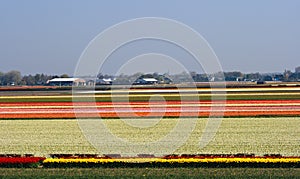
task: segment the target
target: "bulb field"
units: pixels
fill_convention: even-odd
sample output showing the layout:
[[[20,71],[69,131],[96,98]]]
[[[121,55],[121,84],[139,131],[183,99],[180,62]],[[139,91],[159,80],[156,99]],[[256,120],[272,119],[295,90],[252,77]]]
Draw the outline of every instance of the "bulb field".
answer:
[[[225,93],[214,93],[207,89],[199,88],[196,92],[185,89],[182,93],[177,90],[151,89],[104,91],[96,91],[95,95],[88,91],[72,96],[72,92],[68,91],[46,92],[28,91],[24,90],[20,91],[0,90],[0,167],[30,167],[35,166],[50,167],[124,167],[128,166],[135,167],[230,167],[293,167],[299,168],[300,158],[300,87],[292,87],[234,88],[224,89]],[[169,159],[163,156],[150,155],[152,157],[134,156],[130,158],[118,155],[112,145],[111,153],[104,153],[92,146],[81,131],[77,117],[83,120],[100,118],[113,135],[128,141],[136,143],[143,150],[143,144],[156,141],[168,134],[176,125],[179,120],[187,121],[196,119],[196,124],[185,143],[174,151]],[[208,120],[223,117],[222,122],[214,138],[203,148],[199,148],[199,142]],[[128,125],[127,121],[132,124],[139,120],[153,125],[149,127],[140,128],[133,125]],[[77,155],[91,156],[89,157],[73,157]],[[25,165],[29,161],[35,165]],[[111,154],[116,157],[105,157]],[[185,155],[189,157],[173,157]],[[57,155],[66,157],[52,157]],[[20,165],[11,164],[16,162]]]

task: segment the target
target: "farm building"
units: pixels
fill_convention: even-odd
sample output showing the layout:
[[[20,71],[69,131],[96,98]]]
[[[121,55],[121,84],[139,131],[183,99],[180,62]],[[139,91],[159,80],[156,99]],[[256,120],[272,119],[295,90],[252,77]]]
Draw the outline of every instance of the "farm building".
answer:
[[[158,80],[154,78],[141,78],[137,79],[134,83],[135,84],[139,84],[143,85],[148,84],[157,84],[158,82]]]
[[[48,85],[53,86],[85,86],[86,84],[85,80],[84,79],[76,78],[53,78],[55,79],[48,80],[47,83]]]
[[[113,79],[109,78],[104,78],[100,79],[97,79],[96,82],[97,85],[111,85],[113,83]]]

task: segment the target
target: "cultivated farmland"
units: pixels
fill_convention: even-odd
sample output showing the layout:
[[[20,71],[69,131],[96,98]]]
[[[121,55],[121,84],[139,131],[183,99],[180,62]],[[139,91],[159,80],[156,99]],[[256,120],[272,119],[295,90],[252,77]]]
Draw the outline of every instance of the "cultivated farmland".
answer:
[[[258,155],[271,154],[281,154],[287,156],[300,156],[300,150],[299,144],[300,136],[300,117],[284,117],[280,118],[225,118],[215,138],[207,147],[200,150],[198,144],[207,121],[205,118],[198,120],[197,125],[186,144],[177,150],[176,153],[183,154],[187,153],[192,154],[204,153],[211,154],[216,154],[223,153],[227,154],[246,153],[254,153]],[[101,154],[101,151],[98,151],[90,145],[81,132],[76,120],[50,120],[0,120],[0,134],[1,138],[0,153],[12,153],[23,154],[30,153],[45,156],[52,153],[89,153],[93,154],[96,153]],[[142,143],[156,140],[165,135],[176,124],[178,119],[163,119],[154,127],[142,129],[137,129],[126,124],[122,121],[117,119],[104,120],[108,128],[116,135],[122,138],[135,142]],[[153,119],[144,119],[148,121]]]
[[[79,91],[73,99],[70,91],[1,91],[0,102],[0,154],[32,154],[45,157],[49,154],[106,154],[101,151],[96,150],[85,137],[81,131],[76,116],[85,120],[101,116],[104,123],[113,135],[128,141],[136,143],[142,148],[144,143],[156,141],[169,133],[180,120],[187,121],[196,120],[196,126],[184,145],[176,150],[174,154],[223,154],[252,153],[256,155],[273,154],[280,154],[286,156],[299,156],[300,150],[300,128],[300,87],[269,87],[253,88],[240,88],[218,89],[215,93],[209,89],[201,88],[194,91],[187,89],[178,90],[174,89],[138,89],[124,90],[120,89],[109,91]],[[199,142],[208,120],[225,116],[220,127],[212,141],[205,148],[199,148]],[[148,127],[138,127],[134,124],[141,122]],[[115,149],[111,148],[111,153],[115,153]]]

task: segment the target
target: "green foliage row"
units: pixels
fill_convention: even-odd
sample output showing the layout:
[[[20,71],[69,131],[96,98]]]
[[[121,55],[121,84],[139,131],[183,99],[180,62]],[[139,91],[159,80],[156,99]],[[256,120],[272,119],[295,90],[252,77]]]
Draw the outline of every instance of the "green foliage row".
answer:
[[[42,165],[41,164],[40,162],[39,162],[35,162],[37,163],[0,163],[0,168],[37,168]]]
[[[0,178],[99,178],[103,177],[116,178],[182,178],[267,178],[265,179],[274,178],[300,178],[300,168],[185,168],[179,167],[181,168],[24,168],[0,168]]]

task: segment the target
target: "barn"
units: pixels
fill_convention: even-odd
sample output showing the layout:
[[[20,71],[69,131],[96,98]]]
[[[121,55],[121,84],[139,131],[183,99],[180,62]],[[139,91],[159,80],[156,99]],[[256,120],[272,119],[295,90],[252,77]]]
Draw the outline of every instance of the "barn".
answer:
[[[86,85],[86,81],[84,79],[76,78],[53,78],[55,79],[48,80],[47,83],[48,85],[53,86],[84,86]]]
[[[141,78],[137,79],[134,83],[135,84],[147,85],[152,84],[157,84],[158,82],[158,80],[154,78]]]

